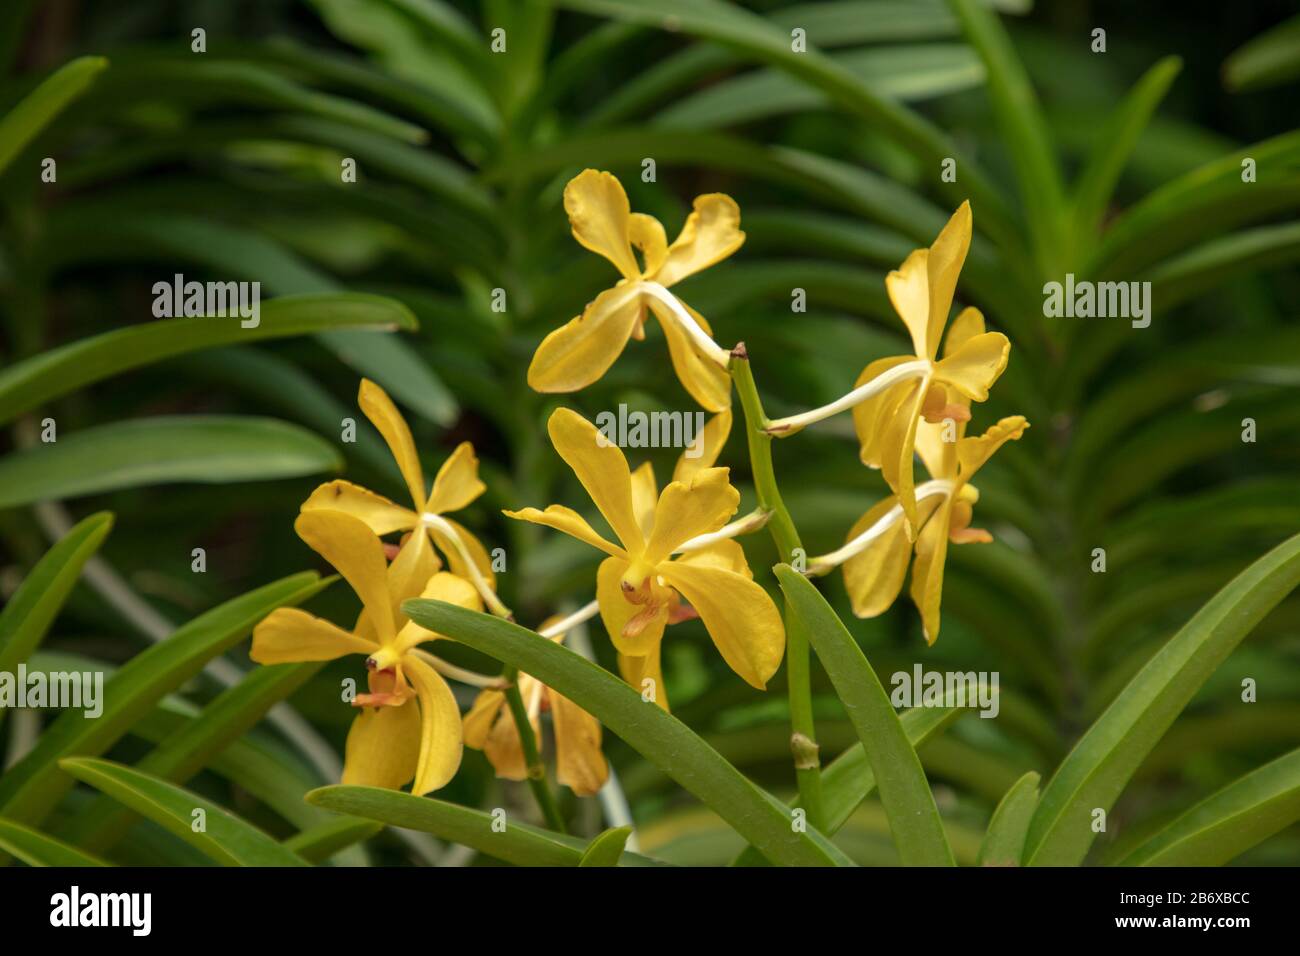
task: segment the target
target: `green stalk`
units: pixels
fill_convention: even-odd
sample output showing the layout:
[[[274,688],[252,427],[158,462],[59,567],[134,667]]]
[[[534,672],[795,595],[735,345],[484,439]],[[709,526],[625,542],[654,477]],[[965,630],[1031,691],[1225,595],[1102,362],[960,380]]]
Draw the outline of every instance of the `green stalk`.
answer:
[[[503,676],[509,683],[505,691],[506,699],[520,738],[526,766],[528,783],[549,827],[559,833],[567,832],[557,801],[546,780],[545,766],[541,758],[531,723],[517,683],[518,671],[508,667]]]
[[[780,494],[773,467],[771,450],[772,436],[763,431],[769,421],[763,409],[744,344],[740,342],[732,353],[730,369],[745,416],[750,463],[760,506],[772,513],[768,526],[783,562],[794,563],[797,554],[802,558],[802,548],[797,530]],[[821,829],[824,822],[819,756],[812,708],[809,641],[801,626],[786,607],[786,659],[792,734],[791,744],[801,805],[813,827]]]

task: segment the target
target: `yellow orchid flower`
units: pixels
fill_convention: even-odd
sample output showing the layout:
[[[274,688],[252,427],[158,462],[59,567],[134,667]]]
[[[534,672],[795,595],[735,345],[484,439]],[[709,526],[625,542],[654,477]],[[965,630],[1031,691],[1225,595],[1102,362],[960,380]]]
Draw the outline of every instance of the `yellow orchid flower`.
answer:
[[[598,568],[597,597],[603,621],[619,654],[634,661],[622,669],[626,680],[630,668],[639,668],[655,680],[656,700],[667,706],[657,665],[658,649],[666,624],[683,615],[682,598],[690,602],[729,667],[754,687],[763,689],[780,664],[786,636],[780,615],[766,591],[753,581],[739,545],[728,539],[675,557],[685,543],[721,530],[738,507],[739,493],[730,485],[727,468],[707,467],[695,468],[687,481],[675,480],[656,496],[652,471],[643,466],[634,477],[621,450],[604,439],[594,426],[572,410],[561,408],[553,413],[547,425],[553,445],[578,478],[620,542],[615,545],[600,535],[576,511],[560,505],[505,512],[508,516],[558,529],[610,555]]]
[[[340,479],[320,485],[300,508],[304,512],[326,510],[346,513],[364,522],[377,536],[423,527],[446,559],[452,572],[480,586],[480,592],[496,613],[503,612],[493,594],[495,581],[488,552],[474,535],[445,514],[465,508],[487,489],[478,476],[478,460],[471,443],[463,441],[441,466],[427,495],[424,475],[409,426],[385,391],[373,382],[362,379],[357,402],[388,444],[411,495],[412,507],[407,508],[359,485]]]
[[[1023,416],[1005,417],[979,437],[965,437],[969,398],[953,389],[944,396],[945,404],[964,410],[966,415],[950,415],[953,424],[922,422],[917,429],[916,449],[934,480],[916,491],[921,532],[916,538],[910,595],[921,613],[924,636],[931,645],[939,634],[942,584],[948,544],[987,543],[993,540],[988,531],[971,527],[974,505],[980,496],[969,480],[1004,442],[1019,439],[1029,424]],[[864,514],[848,533],[845,550],[856,552],[842,563],[845,582],[855,616],[866,618],[878,616],[891,606],[901,589],[912,545],[907,538],[905,520],[882,525],[895,512],[902,512],[898,496],[887,497]],[[969,308],[954,323],[947,348],[958,352],[964,342],[983,334],[983,318]],[[866,539],[868,543],[858,551],[854,543]]]
[[[983,331],[983,316],[974,308],[965,309],[953,326],[943,360],[935,360],[971,239],[972,219],[969,202],[962,203],[929,249],[915,250],[900,267],[885,278],[888,295],[911,336],[916,355],[883,358],[868,364],[857,381],[858,387],[906,363],[923,363],[921,375],[907,378],[853,408],[853,417],[863,463],[880,471],[902,504],[909,538],[914,536],[921,519],[914,494],[913,459],[918,421],[932,423],[969,418],[968,401],[985,401],[990,387],[1006,368],[1011,343],[1002,333]],[[969,328],[978,320],[980,333],[962,336],[954,346],[954,332],[960,327]],[[950,389],[966,400],[966,404],[949,402]]]
[[[642,341],[647,306],[663,327],[675,372],[684,387],[702,407],[714,413],[730,406],[730,378],[726,370],[727,354],[708,338],[713,333],[705,319],[665,290],[677,282],[728,257],[742,245],[746,235],[739,229],[740,207],[726,194],[699,195],[678,237],[668,246],[663,225],[651,215],[631,212],[628,198],[616,176],[589,168],[567,183],[563,199],[575,239],[584,247],[607,258],[623,276],[615,286],[599,294],[579,316],[547,335],[536,351],[527,373],[528,384],[538,392],[569,393],[596,382],[610,367],[632,337]]]
[[[521,673],[518,678],[518,687],[540,748],[542,739],[539,716],[544,709],[551,712],[555,739],[557,779],[580,796],[593,796],[604,784],[610,771],[601,749],[602,729],[598,720],[575,704],[535,678]],[[463,720],[465,745],[485,752],[498,777],[518,781],[527,780],[528,770],[517,726],[506,704],[504,690],[490,688],[482,691]],[[540,631],[545,634],[563,619],[559,615],[545,621]],[[558,643],[563,641],[565,633],[561,631],[550,637]]]
[[[667,610],[658,629],[660,636],[645,654],[626,653],[620,640],[630,621],[636,619],[625,601],[618,600],[623,594],[620,582],[615,580],[618,568],[607,558],[598,572],[597,596],[603,620],[618,651],[618,667],[625,681],[638,690],[653,689],[655,702],[666,711],[670,709],[661,663],[662,634],[666,626],[700,617],[695,608],[682,604],[676,593],[669,598]],[[686,548],[672,560],[679,564],[720,568],[739,575],[752,582],[752,574],[741,546],[729,538],[710,541],[707,533],[693,540],[709,542],[703,546]],[[652,535],[659,495],[652,464],[646,461],[631,473],[633,508],[645,536]],[[704,465],[680,457],[672,480],[689,484],[693,476],[711,467],[717,453],[711,458],[704,456]],[[783,652],[779,648],[774,659],[778,666]]]
[[[420,796],[444,786],[456,773],[462,756],[462,724],[458,705],[447,682],[419,653],[417,646],[440,636],[409,621],[399,612],[402,601],[416,597],[433,598],[476,610],[483,609],[477,590],[461,577],[437,570],[437,560],[425,535],[412,535],[389,567],[381,541],[365,523],[345,513],[319,510],[300,514],[294,526],[300,537],[336,569],[359,597],[364,609],[352,633],[296,608],[278,608],[255,626],[250,657],[259,664],[331,661],[352,653],[364,655],[368,672],[368,693],[357,695],[352,704],[360,709],[347,736],[342,783],[397,789],[413,780],[412,792]]]

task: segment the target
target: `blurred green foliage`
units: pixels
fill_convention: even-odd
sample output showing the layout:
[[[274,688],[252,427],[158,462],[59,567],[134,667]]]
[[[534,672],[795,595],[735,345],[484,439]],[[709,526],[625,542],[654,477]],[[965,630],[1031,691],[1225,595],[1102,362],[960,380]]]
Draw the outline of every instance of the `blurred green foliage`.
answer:
[[[958,863],[973,863],[994,806],[1027,772],[1049,777],[1084,730],[1163,643],[1233,576],[1300,526],[1300,326],[1299,138],[1283,52],[1294,27],[1227,58],[1283,18],[1287,4],[1213,5],[1205,16],[1086,2],[1049,4],[876,0],[818,2],[415,0],[9,2],[0,14],[0,203],[0,408],[6,409],[0,478],[0,592],[7,600],[69,522],[102,510],[116,515],[99,576],[75,588],[39,652],[122,665],[170,627],[313,564],[291,527],[298,505],[341,455],[346,476],[395,496],[401,481],[374,433],[339,444],[361,374],[377,379],[407,411],[428,469],[465,439],[479,450],[489,491],[464,517],[489,547],[506,547],[505,599],[525,623],[590,600],[596,562],[589,548],[499,516],[500,507],[583,501],[544,438],[553,399],[529,391],[523,374],[536,343],[610,282],[609,268],[572,242],[559,198],[565,180],[586,166],[616,172],[637,208],[680,223],[694,194],[724,190],[739,202],[748,239],[738,255],[681,286],[723,344],[746,341],[769,414],[779,417],[838,398],[871,359],[906,349],[882,281],[912,248],[928,244],[960,200],[971,198],[977,236],[957,294],[1012,338],[1011,366],[974,424],[1022,412],[1035,426],[981,473],[980,516],[997,543],[950,553],[943,638],[929,650],[906,600],[876,621],[853,621],[837,575],[823,589],[881,675],[912,668],[1001,672],[1001,719],[962,718],[919,748]],[[1136,772],[1090,860],[1116,860],[1196,801],[1294,747],[1300,719],[1300,596],[1285,598],[1218,670]],[[387,297],[396,326],[410,309],[419,331],[375,334],[358,315],[316,328],[131,362],[10,409],[6,374],[54,348],[150,321],[151,284],[179,272],[196,279],[261,281],[264,296],[358,292]],[[343,664],[283,685],[296,713],[231,733],[174,779],[273,833],[332,851],[373,831],[314,831],[336,819],[300,797],[329,778],[350,716],[334,699]],[[694,623],[665,645],[675,714],[763,787],[785,796],[792,786],[783,672],[763,696],[728,672]],[[886,486],[859,465],[846,417],[775,445],[776,473],[811,554],[832,550]],[[629,748],[607,734],[607,748],[634,812],[641,849],[676,862],[725,862],[744,844]],[[581,411],[693,407],[653,342],[630,348],[600,383],[562,402]],[[1153,283],[1154,320],[1145,330],[1119,320],[1044,318],[1041,286],[1065,275]],[[108,754],[129,765],[180,728],[248,666],[242,645],[217,667],[176,685]],[[165,431],[117,449],[111,430],[128,421],[178,415],[237,430],[246,452],[234,457],[225,438],[181,450]],[[442,800],[530,811],[525,789],[496,782],[481,755],[471,751]],[[135,822],[132,839],[95,847],[117,862],[193,862],[195,850],[157,825]],[[840,847],[863,863],[897,860],[879,804],[868,800],[841,830]],[[858,739],[824,673],[814,668],[819,741],[828,760]],[[443,850],[381,833],[335,861],[427,862]],[[60,462],[29,459],[43,418],[55,418],[61,438],[101,442]],[[48,834],[69,836],[96,798],[79,789],[51,809]],[[1239,860],[1295,864],[1300,833],[1293,824]],[[603,829],[600,806],[563,793],[576,833]],[[356,610],[339,587],[314,598],[313,611],[343,622]],[[750,506],[743,435],[722,456]],[[744,542],[756,570],[773,564],[771,543],[757,535]],[[11,112],[46,77],[83,55],[41,99]],[[489,657],[458,647],[457,663],[491,671]],[[8,720],[11,759],[33,728]],[[613,668],[613,648],[593,631],[596,659]],[[810,53],[791,52],[792,28],[806,29]],[[114,454],[140,474],[113,482]],[[1258,682],[1258,703],[1241,703],[1242,679]],[[791,289],[807,291],[808,312],[791,313]],[[1107,30],[1106,53],[1089,50],[1094,27]],[[207,573],[190,572],[195,547],[206,549]],[[356,160],[358,183],[340,181],[346,158]],[[44,158],[57,161],[57,181],[41,181]],[[946,157],[957,159],[955,183],[939,176]],[[193,29],[205,29],[206,53],[192,52]],[[492,311],[492,290],[505,289],[507,311]],[[44,492],[76,500],[29,507]]]

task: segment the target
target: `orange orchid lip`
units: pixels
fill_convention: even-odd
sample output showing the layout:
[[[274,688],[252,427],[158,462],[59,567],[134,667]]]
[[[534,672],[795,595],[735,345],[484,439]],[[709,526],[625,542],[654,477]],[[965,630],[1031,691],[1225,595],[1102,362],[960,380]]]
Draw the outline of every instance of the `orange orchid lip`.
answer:
[[[621,631],[623,637],[634,638],[640,635],[644,630],[663,610],[663,605],[649,604],[626,622]]]

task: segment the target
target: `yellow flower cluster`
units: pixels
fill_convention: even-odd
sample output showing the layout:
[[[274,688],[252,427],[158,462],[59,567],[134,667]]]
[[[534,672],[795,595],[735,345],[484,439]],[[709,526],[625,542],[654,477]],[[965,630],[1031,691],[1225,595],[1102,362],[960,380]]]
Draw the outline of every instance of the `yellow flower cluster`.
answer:
[[[621,674],[648,699],[667,709],[660,646],[668,624],[698,617],[727,665],[750,685],[763,690],[784,658],[785,634],[780,611],[754,576],[735,537],[763,522],[732,521],[741,500],[727,469],[716,465],[731,428],[731,352],[718,346],[706,320],[668,290],[674,283],[730,256],[744,241],[738,205],[724,194],[701,195],[672,245],[656,218],[631,212],[627,196],[613,175],[588,169],[568,183],[563,200],[577,242],[608,259],[622,277],[574,319],[544,337],[528,369],[528,383],[539,392],[574,392],[601,378],[631,339],[644,339],[647,313],[659,319],[677,377],[688,393],[714,416],[705,430],[702,455],[680,459],[669,484],[659,490],[650,462],[632,469],[622,451],[577,412],[559,407],[547,422],[550,440],[612,532],[612,541],[570,507],[523,508],[505,515],[562,531],[606,554],[595,577],[596,606],[617,652]],[[364,607],[351,632],[296,609],[278,609],[255,629],[252,656],[259,664],[331,660],[353,653],[365,656],[369,689],[352,700],[359,710],[347,741],[344,781],[430,793],[456,774],[464,744],[483,749],[500,776],[523,780],[530,772],[506,688],[442,662],[424,647],[441,637],[404,618],[401,603],[419,595],[505,616],[487,550],[467,529],[448,517],[484,493],[473,447],[463,442],[441,466],[428,492],[411,431],[382,388],[363,380],[358,403],[390,447],[411,497],[409,508],[344,480],[323,484],[303,503],[296,532],[348,581]],[[768,435],[787,436],[820,419],[851,407],[863,464],[880,471],[893,494],[864,513],[838,552],[809,560],[810,575],[841,566],[854,611],[865,618],[892,606],[912,565],[911,593],[930,643],[937,637],[946,545],[990,541],[989,533],[970,526],[978,493],[969,481],[997,448],[1029,427],[1023,417],[1006,417],[977,437],[966,437],[971,402],[982,402],[1007,365],[1010,343],[972,307],[959,312],[938,352],[971,239],[971,210],[963,203],[930,248],[916,251],[885,281],[890,298],[910,335],[915,354],[875,360],[866,366],[853,391],[829,407],[761,426]],[[608,776],[597,720],[532,677],[520,674],[517,685],[534,735],[542,709],[552,713],[559,780],[581,795],[596,793]],[[484,687],[463,720],[445,674]],[[918,487],[912,468],[917,455],[931,477]],[[537,639],[564,640],[553,618]],[[380,538],[403,532],[400,548]]]
[[[411,509],[347,481],[321,484],[304,503],[294,527],[302,539],[340,573],[360,599],[363,609],[351,632],[297,609],[279,608],[256,626],[250,657],[261,664],[332,660],[351,654],[364,655],[369,688],[351,701],[358,710],[346,743],[343,783],[398,788],[412,782],[412,793],[425,794],[446,785],[459,769],[464,745],[484,749],[500,776],[522,779],[520,741],[490,726],[504,696],[502,689],[488,686],[464,720],[443,672],[481,684],[489,683],[440,660],[422,646],[442,637],[408,620],[400,611],[403,601],[419,597],[436,599],[479,611],[486,605],[501,608],[487,551],[469,531],[444,515],[466,507],[485,491],[472,445],[463,442],[440,468],[428,494],[411,430],[385,392],[371,381],[362,381],[358,404],[386,441],[413,499]],[[595,794],[608,776],[598,722],[547,688],[554,721],[559,779],[581,795]],[[524,674],[519,685],[535,712],[542,699],[538,683]],[[384,545],[380,535],[407,531],[399,548]],[[441,551],[451,571],[442,570]]]
[[[972,221],[969,203],[963,203],[929,249],[916,250],[885,281],[891,301],[911,336],[916,355],[885,358],[870,363],[857,380],[860,386],[905,363],[920,360],[925,371],[853,407],[853,417],[863,463],[880,471],[894,494],[867,511],[847,534],[850,543],[900,505],[904,516],[843,565],[845,582],[857,617],[874,617],[890,607],[900,591],[914,541],[911,595],[921,613],[924,636],[931,645],[939,634],[939,611],[947,544],[986,543],[993,539],[987,531],[971,528],[972,508],[979,496],[969,479],[1005,441],[1019,439],[1029,425],[1023,416],[1005,417],[976,438],[965,436],[972,401],[983,402],[1007,365],[1011,343],[1000,333],[986,331],[983,315],[973,306],[960,311],[946,335],[942,360],[936,356],[971,239]],[[919,501],[913,475],[914,452],[931,476],[937,493]]]

